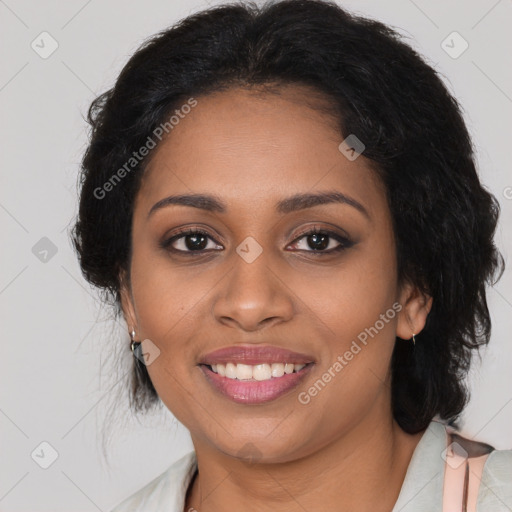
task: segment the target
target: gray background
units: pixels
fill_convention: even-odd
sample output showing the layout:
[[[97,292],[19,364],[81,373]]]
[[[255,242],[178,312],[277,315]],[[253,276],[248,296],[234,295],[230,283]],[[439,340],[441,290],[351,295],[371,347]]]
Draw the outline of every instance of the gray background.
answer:
[[[146,418],[131,419],[127,410],[126,376],[131,360],[125,326],[111,322],[108,310],[99,308],[96,294],[83,280],[66,232],[77,210],[76,181],[79,162],[86,143],[87,126],[82,117],[94,96],[110,87],[127,59],[144,39],[190,13],[216,2],[147,0],[143,2],[85,0],[30,2],[0,0],[1,37],[0,108],[2,150],[1,161],[0,218],[3,244],[0,277],[1,336],[2,340],[0,418],[1,440],[0,511],[106,511],[166,469],[175,460],[193,448],[187,432],[166,410]],[[468,126],[475,141],[482,180],[503,205],[497,240],[507,262],[512,248],[512,237],[505,235],[512,225],[512,174],[510,170],[510,115],[512,104],[512,78],[510,62],[512,1],[508,0],[437,1],[415,0],[367,0],[339,2],[354,12],[376,18],[393,26],[441,72],[448,86],[463,105]],[[507,269],[501,280],[488,295],[494,325],[490,348],[483,352],[483,365],[475,365],[469,377],[474,396],[464,416],[464,433],[500,448],[512,448],[512,347],[510,338],[512,310],[512,269]],[[459,53],[465,44],[451,32],[457,31],[470,46],[457,59],[445,52]],[[106,445],[109,461],[103,456],[103,432],[112,439]],[[47,59],[39,55],[50,50],[53,39],[59,46]],[[111,430],[103,424],[113,410]],[[46,470],[39,466],[52,463],[52,448],[58,457]]]

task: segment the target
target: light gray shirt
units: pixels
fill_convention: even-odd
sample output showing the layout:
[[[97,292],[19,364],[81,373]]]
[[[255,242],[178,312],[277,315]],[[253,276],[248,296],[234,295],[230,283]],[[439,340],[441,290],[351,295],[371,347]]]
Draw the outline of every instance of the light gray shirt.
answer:
[[[413,454],[397,501],[392,512],[441,512],[442,506],[445,461],[442,455],[447,445],[447,434],[445,425],[437,420],[433,420],[423,435]],[[163,473],[114,508],[111,512],[184,512],[185,498],[190,483],[197,468],[197,462],[195,451],[191,451],[173,464]],[[484,467],[477,502],[477,512],[512,512],[512,450],[495,450],[490,453]]]

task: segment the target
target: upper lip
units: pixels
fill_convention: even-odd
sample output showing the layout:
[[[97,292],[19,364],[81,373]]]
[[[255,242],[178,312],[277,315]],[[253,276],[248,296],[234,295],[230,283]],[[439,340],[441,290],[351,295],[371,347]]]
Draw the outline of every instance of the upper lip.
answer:
[[[218,364],[225,364],[230,362],[251,365],[266,363],[270,364],[277,363],[307,364],[314,361],[312,356],[305,354],[291,351],[280,347],[269,345],[238,345],[222,348],[214,351],[207,354],[200,360],[199,364],[209,365]]]

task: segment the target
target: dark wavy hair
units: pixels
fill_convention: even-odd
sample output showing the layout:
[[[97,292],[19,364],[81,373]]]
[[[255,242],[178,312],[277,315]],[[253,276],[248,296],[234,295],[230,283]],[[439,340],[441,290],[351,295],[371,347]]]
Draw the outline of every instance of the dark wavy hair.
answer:
[[[106,201],[95,194],[185,99],[232,88],[296,85],[309,86],[327,100],[339,122],[340,140],[353,133],[366,145],[364,154],[385,186],[395,234],[399,283],[411,282],[434,299],[424,330],[416,336],[416,346],[397,338],[392,359],[392,404],[394,417],[404,431],[414,434],[426,428],[436,415],[454,425],[470,397],[465,381],[474,350],[490,341],[491,323],[486,298],[486,283],[495,284],[504,271],[504,260],[493,241],[499,214],[499,202],[480,184],[475,165],[474,150],[460,107],[435,70],[406,43],[396,31],[378,21],[352,15],[333,2],[318,0],[286,0],[258,6],[251,2],[224,4],[194,14],[145,41],[124,67],[113,87],[93,100],[87,115],[92,128],[81,171],[79,213],[71,235],[85,278],[103,292],[103,299],[114,306],[116,318],[120,315],[120,272],[130,268],[132,208],[149,155],[111,189]],[[144,364],[133,358],[130,401],[135,411],[147,410],[159,400]]]

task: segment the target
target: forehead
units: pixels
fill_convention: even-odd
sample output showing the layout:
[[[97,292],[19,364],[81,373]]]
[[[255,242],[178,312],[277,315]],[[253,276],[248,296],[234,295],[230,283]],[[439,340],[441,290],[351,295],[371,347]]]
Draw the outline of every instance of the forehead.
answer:
[[[362,155],[351,162],[338,148],[343,139],[333,109],[329,115],[329,105],[325,98],[313,95],[308,87],[286,87],[276,93],[235,89],[195,98],[198,104],[185,115],[180,116],[179,121],[155,149],[144,175],[138,201],[147,213],[155,202],[170,194],[208,193],[224,198],[224,202],[234,207],[242,205],[263,207],[262,201],[274,205],[279,199],[299,193],[336,189],[365,203],[371,211],[383,201],[383,189],[369,163]]]

